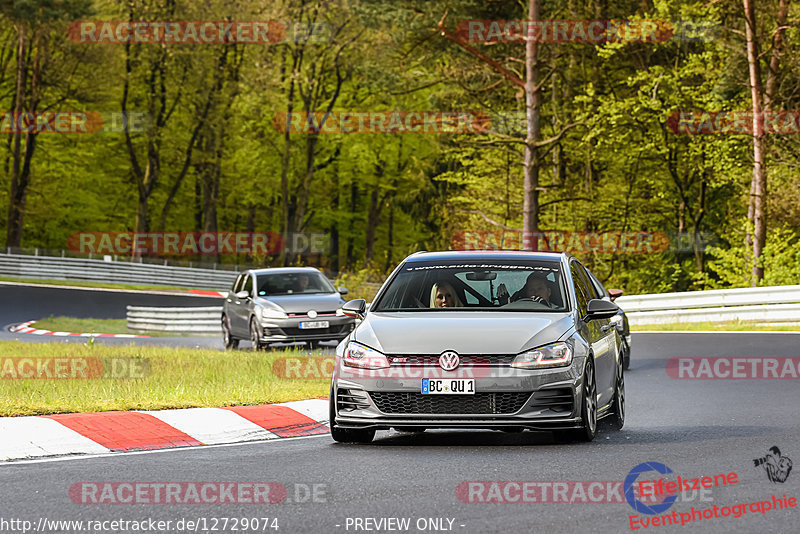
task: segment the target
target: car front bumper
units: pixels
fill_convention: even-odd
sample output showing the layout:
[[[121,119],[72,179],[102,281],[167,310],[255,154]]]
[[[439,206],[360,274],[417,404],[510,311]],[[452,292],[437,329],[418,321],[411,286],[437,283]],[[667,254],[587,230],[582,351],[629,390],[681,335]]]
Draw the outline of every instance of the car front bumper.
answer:
[[[465,367],[449,374],[437,368],[398,366],[376,371],[363,371],[346,368],[334,378],[332,388],[335,396],[336,424],[338,428],[364,428],[387,429],[393,427],[420,428],[477,428],[486,429],[525,428],[533,430],[552,430],[576,428],[582,423],[580,416],[582,375],[574,361],[572,366],[560,369],[534,370],[519,369],[508,366]],[[421,393],[422,378],[474,378],[475,382],[475,395],[433,395]]]
[[[324,315],[315,318],[303,317],[291,317],[284,319],[271,319],[263,321],[260,326],[260,342],[265,343],[286,343],[308,341],[327,341],[334,340],[339,341],[348,336],[355,326],[355,319],[346,317]],[[330,324],[328,328],[301,329],[299,324],[311,321],[326,321]]]

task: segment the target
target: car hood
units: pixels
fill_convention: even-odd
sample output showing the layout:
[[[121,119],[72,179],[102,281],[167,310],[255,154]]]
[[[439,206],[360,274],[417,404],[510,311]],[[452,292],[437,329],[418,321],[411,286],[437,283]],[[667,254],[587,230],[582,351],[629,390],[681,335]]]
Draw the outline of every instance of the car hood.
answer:
[[[265,297],[257,297],[256,302],[267,306],[271,303],[278,306],[287,313],[306,313],[310,310],[321,312],[330,312],[339,309],[345,302],[338,293],[330,293],[326,294],[301,294]]]
[[[356,331],[354,340],[387,354],[438,354],[446,350],[453,350],[461,354],[513,354],[559,340],[573,325],[573,316],[568,313],[452,312],[392,312],[378,313],[370,312]]]

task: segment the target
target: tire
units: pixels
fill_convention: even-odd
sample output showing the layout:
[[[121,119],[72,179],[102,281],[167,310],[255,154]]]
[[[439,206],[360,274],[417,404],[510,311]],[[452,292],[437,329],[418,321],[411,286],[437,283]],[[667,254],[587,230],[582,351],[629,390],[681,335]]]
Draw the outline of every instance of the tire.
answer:
[[[329,424],[331,436],[334,441],[342,443],[360,443],[364,444],[372,442],[376,432],[375,429],[340,429],[336,428],[335,419],[335,405],[336,399],[333,391],[331,389],[329,405]]]
[[[250,325],[250,339],[252,346],[252,350],[257,351],[262,349],[263,347],[259,340],[260,339],[260,335],[257,324],[255,320],[251,318]]]
[[[621,360],[617,365],[617,372],[614,396],[612,403],[611,414],[604,419],[612,430],[618,431],[623,428],[625,421],[625,393],[624,370],[624,356],[621,355]]]
[[[582,384],[581,407],[581,427],[577,429],[555,432],[556,438],[562,441],[573,442],[591,442],[595,437],[597,433],[597,402],[596,385],[593,360],[591,354],[588,358],[583,377]]]
[[[623,351],[623,369],[628,370],[630,365],[631,351],[630,347],[627,342],[623,339],[622,343]]]
[[[237,348],[239,344],[239,340],[234,337],[231,332],[229,322],[226,316],[222,315],[222,324],[223,342],[224,348],[229,350]]]

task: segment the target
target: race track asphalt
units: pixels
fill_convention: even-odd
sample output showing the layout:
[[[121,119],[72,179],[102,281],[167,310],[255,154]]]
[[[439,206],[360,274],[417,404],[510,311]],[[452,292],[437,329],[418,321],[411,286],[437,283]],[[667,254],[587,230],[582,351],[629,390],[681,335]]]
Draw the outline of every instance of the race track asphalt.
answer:
[[[86,338],[70,338],[13,333],[8,330],[10,326],[32,320],[37,320],[53,316],[106,319],[125,319],[127,305],[144,306],[222,306],[222,298],[174,294],[147,293],[131,291],[127,292],[78,288],[63,288],[44,286],[12,285],[0,284],[0,340],[17,340],[42,343],[53,342],[86,343]],[[192,336],[158,337],[137,339],[134,343],[160,345],[212,348],[222,348],[222,342],[216,337]],[[130,344],[132,339],[96,338],[95,343],[114,344]]]
[[[771,446],[778,446],[785,458],[800,460],[799,380],[706,379],[690,380],[671,378],[664,369],[669,358],[691,356],[798,357],[799,334],[740,333],[718,334],[633,333],[633,362],[627,375],[628,419],[623,431],[602,433],[590,444],[557,444],[548,433],[510,433],[469,431],[431,431],[418,435],[381,432],[371,445],[336,444],[327,436],[213,447],[0,465],[0,518],[30,520],[126,520],[160,519],[173,521],[169,532],[187,532],[175,528],[177,520],[205,520],[205,527],[218,526],[216,532],[461,532],[465,533],[656,532],[798,532],[798,508],[748,512],[744,515],[704,519],[682,526],[654,526],[632,530],[629,516],[637,515],[627,502],[599,503],[478,503],[456,493],[459,483],[473,481],[623,481],[632,469],[643,462],[661,462],[673,470],[669,480],[736,473],[738,483],[713,489],[707,495],[684,495],[666,513],[691,514],[691,510],[730,507],[779,497],[800,498],[800,472],[791,472],[784,483],[770,482],[763,467],[755,467],[753,459],[763,457]],[[193,482],[279,482],[287,488],[287,499],[277,504],[152,504],[116,505],[75,503],[68,494],[71,485],[85,481]],[[222,518],[277,518],[279,530],[256,528],[222,530]],[[403,530],[356,528],[364,518],[384,519],[410,518],[410,528]],[[417,529],[417,520],[444,518],[453,520],[451,530]],[[317,483],[317,498],[305,498]],[[108,523],[103,532],[121,532]],[[652,471],[645,478],[657,478]]]

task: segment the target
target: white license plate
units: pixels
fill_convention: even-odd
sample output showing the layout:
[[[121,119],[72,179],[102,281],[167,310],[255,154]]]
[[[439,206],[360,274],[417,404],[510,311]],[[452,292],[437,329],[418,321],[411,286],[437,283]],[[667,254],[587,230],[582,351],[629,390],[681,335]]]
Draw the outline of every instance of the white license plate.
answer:
[[[299,329],[314,329],[329,328],[329,321],[307,321],[305,322],[299,322]]]
[[[475,395],[475,379],[434,379],[422,378],[421,394],[454,395]]]

